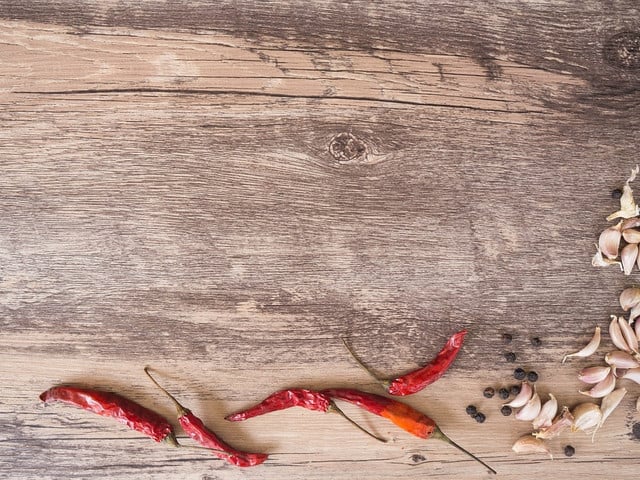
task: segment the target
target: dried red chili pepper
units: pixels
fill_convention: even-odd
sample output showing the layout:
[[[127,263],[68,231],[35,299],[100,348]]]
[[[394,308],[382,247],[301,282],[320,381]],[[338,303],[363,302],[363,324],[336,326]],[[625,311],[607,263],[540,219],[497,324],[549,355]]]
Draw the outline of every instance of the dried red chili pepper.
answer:
[[[443,376],[455,359],[463,344],[464,337],[468,332],[464,329],[451,336],[445,345],[435,358],[426,365],[405,375],[392,380],[383,380],[379,378],[366,366],[359,359],[343,338],[343,342],[350,353],[362,368],[366,370],[370,375],[383,385],[386,391],[392,395],[401,396],[417,393]]]
[[[401,428],[418,437],[424,439],[435,438],[443,441],[457,448],[487,468],[495,475],[496,471],[474,455],[453,441],[443,433],[432,419],[408,405],[395,400],[378,395],[351,389],[328,389],[321,392],[332,398],[340,399],[354,404],[376,415],[386,418]]]
[[[114,418],[121,423],[152,438],[158,442],[164,441],[174,446],[178,446],[172,426],[164,417],[135,402],[116,393],[107,392],[70,386],[56,386],[42,393],[39,398],[46,403],[58,401],[73,405],[102,416]]]
[[[359,425],[350,418],[326,395],[320,392],[306,389],[287,389],[273,393],[258,404],[245,410],[228,415],[226,419],[233,422],[239,421],[243,421],[250,418],[272,412],[297,406],[316,411],[326,412],[334,412],[339,414],[359,429],[368,435],[382,442],[386,442],[386,440],[376,436]]]
[[[211,450],[213,454],[237,466],[244,467],[256,466],[264,462],[268,458],[268,454],[246,452],[235,449],[220,439],[216,434],[206,427],[200,419],[182,405],[165,389],[153,378],[149,372],[149,368],[145,367],[144,371],[154,384],[169,397],[174,404],[178,413],[178,420],[183,429],[192,439]]]

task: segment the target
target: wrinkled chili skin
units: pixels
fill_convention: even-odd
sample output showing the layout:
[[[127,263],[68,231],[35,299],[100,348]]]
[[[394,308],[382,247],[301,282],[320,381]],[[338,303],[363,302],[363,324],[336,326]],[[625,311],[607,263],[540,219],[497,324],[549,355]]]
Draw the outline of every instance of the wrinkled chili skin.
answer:
[[[271,412],[298,406],[311,410],[326,412],[329,410],[331,403],[330,399],[325,395],[316,391],[305,389],[288,389],[273,393],[258,404],[246,410],[229,415],[225,418],[229,421],[241,421]]]
[[[354,404],[372,413],[388,419],[399,427],[420,438],[426,439],[430,437],[438,428],[432,419],[408,405],[401,402],[374,394],[353,389],[329,389],[321,391],[330,397],[346,401]]]
[[[205,447],[217,450],[222,450],[227,453],[215,451],[211,452],[218,457],[240,467],[249,467],[258,465],[264,462],[268,458],[268,454],[243,452],[235,449],[224,442],[213,432],[205,426],[201,420],[188,410],[184,408],[184,414],[180,416],[178,420],[183,429],[191,438]]]
[[[68,386],[57,386],[51,388],[40,395],[40,399],[46,403],[58,401],[72,405],[105,417],[111,417],[130,428],[146,435],[158,442],[165,440],[175,440],[174,430],[170,423],[162,416],[137,403],[118,394],[114,393]]]
[[[467,331],[464,329],[451,336],[443,348],[433,360],[427,365],[389,382],[387,391],[392,395],[399,396],[403,396],[417,393],[443,376],[455,359],[463,344]]]

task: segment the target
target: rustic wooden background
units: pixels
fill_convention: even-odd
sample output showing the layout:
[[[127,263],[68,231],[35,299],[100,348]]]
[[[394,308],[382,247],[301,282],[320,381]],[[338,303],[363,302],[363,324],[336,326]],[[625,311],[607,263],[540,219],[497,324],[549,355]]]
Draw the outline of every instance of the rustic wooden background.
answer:
[[[380,391],[349,357],[339,339],[347,335],[362,358],[382,375],[394,376],[429,360],[451,333],[464,326],[471,331],[460,357],[442,380],[406,401],[434,417],[445,432],[496,468],[500,478],[612,478],[628,478],[636,470],[640,444],[634,435],[636,385],[593,442],[582,433],[552,441],[553,462],[540,455],[516,456],[509,447],[529,427],[499,414],[500,400],[482,398],[483,387],[510,384],[510,371],[519,364],[539,372],[541,393],[553,392],[567,405],[579,401],[576,371],[594,359],[559,365],[563,353],[577,349],[618,309],[618,292],[639,278],[589,265],[594,242],[617,203],[610,196],[637,162],[640,119],[640,6],[636,0],[590,1],[283,2],[177,2],[0,0],[0,478],[352,479],[488,478],[484,469],[445,444],[415,439],[382,420],[344,409],[392,442],[378,445],[335,416],[294,409],[232,425],[222,417],[286,386],[350,386]],[[65,406],[41,407],[37,394],[54,384],[70,382],[115,389],[169,416],[173,406],[143,377],[143,365],[158,368],[167,387],[235,446],[274,454],[266,465],[241,471],[205,454],[170,450],[105,419]],[[500,335],[511,332],[518,363],[505,363]],[[487,414],[487,422],[478,425],[463,412],[471,402]],[[563,445],[576,446],[574,458],[563,457]],[[539,349],[528,343],[532,335],[542,339]]]

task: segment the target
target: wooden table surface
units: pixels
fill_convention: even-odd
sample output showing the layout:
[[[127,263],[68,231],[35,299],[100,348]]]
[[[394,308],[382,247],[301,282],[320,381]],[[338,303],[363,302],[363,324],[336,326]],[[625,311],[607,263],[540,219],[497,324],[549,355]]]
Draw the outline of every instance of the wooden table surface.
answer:
[[[393,377],[429,361],[453,332],[465,326],[470,332],[457,361],[441,380],[405,401],[434,417],[447,434],[497,469],[499,478],[634,478],[640,444],[633,434],[640,386],[625,383],[629,393],[592,442],[585,433],[567,433],[550,443],[555,459],[512,453],[511,444],[532,426],[500,414],[500,400],[482,398],[484,387],[510,385],[514,366],[539,372],[538,391],[572,407],[581,400],[577,370],[600,360],[610,344],[606,333],[597,358],[560,363],[563,354],[580,348],[599,324],[605,333],[609,314],[621,314],[617,295],[639,277],[590,266],[595,242],[618,203],[610,196],[637,163],[640,120],[640,12],[637,0],[591,1],[282,2],[177,2],[1,0],[0,15],[0,477],[20,479],[75,478],[295,479],[490,478],[485,469],[446,444],[414,438],[383,419],[343,406],[357,421],[391,441],[379,445],[336,416],[293,408],[235,425],[224,421],[224,414],[251,405],[279,388],[343,386],[383,392],[349,356],[340,340],[346,336],[362,359],[381,376]],[[71,383],[115,390],[175,420],[172,404],[142,374],[145,364],[154,367],[165,386],[235,447],[271,453],[269,462],[251,469],[237,469],[203,452],[172,450],[106,419],[64,405],[41,406],[37,394],[54,384]],[[464,414],[467,404],[475,404],[488,418],[482,425]],[[519,355],[513,365],[502,358],[507,349]],[[561,453],[568,443],[577,449],[571,459]],[[512,345],[502,345],[501,334],[512,333]]]

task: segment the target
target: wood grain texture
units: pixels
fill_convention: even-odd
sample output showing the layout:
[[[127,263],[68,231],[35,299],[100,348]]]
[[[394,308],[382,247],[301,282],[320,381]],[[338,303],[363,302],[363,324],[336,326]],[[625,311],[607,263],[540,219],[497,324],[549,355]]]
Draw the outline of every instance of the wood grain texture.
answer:
[[[631,392],[592,443],[587,435],[571,434],[551,443],[556,460],[513,454],[509,447],[529,427],[499,414],[499,399],[482,399],[483,387],[509,385],[514,365],[504,362],[500,334],[511,331],[520,365],[540,372],[539,389],[570,405],[580,400],[575,372],[591,360],[559,364],[562,355],[583,345],[594,326],[618,311],[618,292],[638,279],[589,265],[594,242],[617,204],[610,195],[637,162],[640,96],[635,46],[640,30],[637,2],[349,2],[29,2],[0,0],[0,397],[0,478],[181,478],[196,479],[486,478],[485,470],[445,444],[414,439],[384,422],[345,406],[345,411],[392,442],[378,445],[335,416],[293,409],[234,425],[223,421],[224,414],[252,404],[278,388],[348,386],[380,391],[347,355],[340,339],[346,335],[363,360],[384,377],[405,372],[431,358],[451,333],[463,326],[471,331],[460,356],[443,379],[406,401],[432,415],[450,436],[496,468],[500,477],[608,478],[613,468],[623,476],[633,474],[640,445],[631,434],[638,386],[626,385]],[[54,383],[73,382],[115,389],[169,416],[174,410],[141,373],[147,363],[161,370],[165,385],[235,446],[273,453],[272,461],[256,469],[238,470],[206,455],[163,448],[106,420],[62,406],[38,406],[37,395]],[[463,413],[472,402],[488,415],[481,426]],[[566,442],[576,446],[577,456],[565,460],[561,452]],[[544,346],[534,349],[528,339],[540,335]]]

